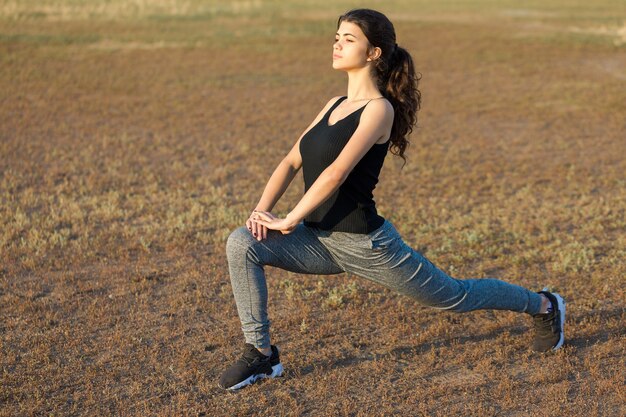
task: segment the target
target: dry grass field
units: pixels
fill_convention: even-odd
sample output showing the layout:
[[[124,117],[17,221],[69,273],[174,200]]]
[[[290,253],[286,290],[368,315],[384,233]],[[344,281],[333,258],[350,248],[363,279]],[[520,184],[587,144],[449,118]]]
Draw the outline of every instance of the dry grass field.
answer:
[[[58,415],[339,416],[626,416],[626,8],[622,1],[510,0],[328,2],[300,1],[152,0],[0,0],[0,416]],[[225,241],[231,230],[243,224],[276,165],[330,96],[345,94],[345,75],[331,69],[331,51],[337,15],[356,5],[381,9],[395,22],[399,44],[410,50],[422,75],[423,105],[404,169],[400,158],[388,156],[375,196],[380,213],[392,221],[407,242],[455,277],[497,277],[537,290],[546,284],[558,290],[569,302],[565,347],[554,355],[531,353],[532,325],[530,317],[513,313],[482,311],[459,315],[434,311],[355,276],[298,275],[268,267],[273,340],[281,349],[286,376],[228,394],[215,386],[222,368],[239,356],[243,343],[225,260]],[[274,211],[284,215],[303,193],[300,174]]]

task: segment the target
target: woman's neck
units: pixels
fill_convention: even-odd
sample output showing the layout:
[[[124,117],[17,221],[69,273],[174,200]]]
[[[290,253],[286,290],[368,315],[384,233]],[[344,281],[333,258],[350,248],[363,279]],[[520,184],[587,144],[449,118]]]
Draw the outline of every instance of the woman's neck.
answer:
[[[347,101],[353,101],[376,98],[380,97],[382,95],[377,86],[376,80],[370,75],[369,69],[365,68],[357,71],[348,71],[348,86]]]

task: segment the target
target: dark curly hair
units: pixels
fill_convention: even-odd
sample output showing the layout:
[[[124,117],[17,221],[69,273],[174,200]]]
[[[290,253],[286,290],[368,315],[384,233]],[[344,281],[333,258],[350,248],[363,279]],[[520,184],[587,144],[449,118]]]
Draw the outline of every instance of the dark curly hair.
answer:
[[[371,46],[380,48],[382,52],[380,58],[375,61],[375,75],[379,89],[384,97],[392,104],[395,114],[390,138],[391,144],[390,151],[394,154],[399,156],[406,162],[404,153],[409,144],[407,137],[412,131],[417,122],[417,112],[420,108],[421,96],[417,86],[422,74],[416,73],[411,55],[403,48],[397,45],[394,26],[385,15],[377,11],[369,9],[353,9],[340,16],[338,20],[337,27],[344,21],[358,25],[367,38]]]

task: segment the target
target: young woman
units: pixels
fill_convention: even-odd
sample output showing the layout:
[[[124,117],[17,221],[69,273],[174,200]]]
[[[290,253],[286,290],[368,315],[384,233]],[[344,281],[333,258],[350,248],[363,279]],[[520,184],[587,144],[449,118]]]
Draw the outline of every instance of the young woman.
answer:
[[[348,272],[393,289],[431,307],[454,312],[465,312],[480,309],[512,310],[533,315],[536,332],[533,348],[537,351],[556,350],[562,346],[564,339],[565,302],[559,295],[544,290],[538,293],[495,279],[453,279],[437,268],[421,254],[406,245],[392,224],[377,213],[372,193],[388,150],[402,158],[408,142],[406,137],[412,130],[420,104],[418,82],[411,55],[397,44],[393,25],[382,13],[368,9],[355,9],[340,16],[332,55],[333,68],[348,73],[347,96],[331,98],[271,175],[258,204],[245,224],[229,236],[226,247],[231,282],[246,343],[242,357],[222,373],[219,384],[222,388],[234,390],[250,384],[261,378],[272,378],[283,374],[278,349],[270,343],[266,280],[263,266],[268,265],[303,274],[336,274]],[[305,195],[285,218],[278,218],[270,212],[301,167],[305,185]]]

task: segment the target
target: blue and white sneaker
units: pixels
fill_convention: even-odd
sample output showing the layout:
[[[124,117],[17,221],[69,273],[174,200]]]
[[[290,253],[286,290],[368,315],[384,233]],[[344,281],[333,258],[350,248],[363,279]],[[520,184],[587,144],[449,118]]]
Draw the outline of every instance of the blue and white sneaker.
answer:
[[[273,378],[281,376],[284,368],[280,362],[278,347],[271,345],[272,355],[268,357],[256,349],[253,345],[246,343],[243,355],[232,365],[223,372],[221,376],[218,384],[220,388],[230,390],[237,390],[253,383],[262,378]]]

